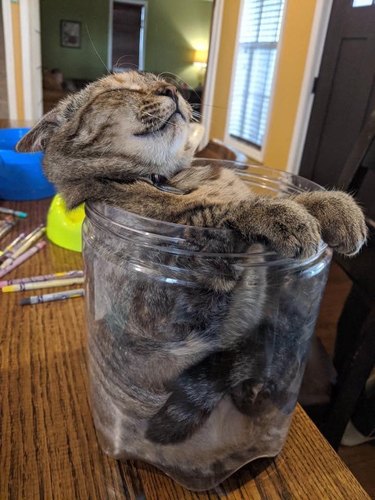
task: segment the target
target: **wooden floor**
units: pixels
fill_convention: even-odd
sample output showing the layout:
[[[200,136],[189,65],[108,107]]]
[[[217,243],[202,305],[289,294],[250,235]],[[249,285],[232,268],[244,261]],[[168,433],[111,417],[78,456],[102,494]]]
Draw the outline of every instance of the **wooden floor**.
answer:
[[[329,279],[324,297],[322,302],[320,315],[317,326],[317,333],[329,353],[333,351],[337,322],[344,302],[350,290],[351,283],[342,270],[335,264],[333,264],[331,270]],[[341,447],[339,453],[341,457],[364,488],[369,493],[370,497],[375,499],[375,447],[369,444],[366,444],[354,447]]]

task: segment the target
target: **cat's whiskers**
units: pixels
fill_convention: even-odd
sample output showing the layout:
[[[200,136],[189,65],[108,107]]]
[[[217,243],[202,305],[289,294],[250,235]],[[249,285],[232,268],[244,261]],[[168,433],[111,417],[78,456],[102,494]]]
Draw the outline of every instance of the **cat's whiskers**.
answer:
[[[194,103],[189,105],[193,108],[196,107],[209,107],[218,109],[223,110],[224,110],[228,109],[224,106],[219,106],[210,104],[206,104],[203,102],[199,103]]]
[[[157,121],[156,125],[158,125],[158,122],[161,123],[163,122],[162,118],[156,116],[146,111],[143,112],[143,113]],[[151,126],[153,126],[156,124],[152,123]]]
[[[177,84],[176,85],[176,86],[180,86],[181,83],[185,84],[187,88],[193,92],[198,98],[201,103],[201,98],[199,95],[191,85],[176,74],[171,72],[166,71],[159,74],[158,77],[160,77],[160,79],[163,79],[163,75],[170,75],[174,78],[173,83]]]
[[[122,59],[128,57],[132,57],[130,54],[128,55],[125,54],[118,58],[118,59],[116,62],[113,66],[115,68],[121,68],[121,64],[120,63]],[[134,63],[125,63],[127,62],[123,63],[127,66],[124,67],[133,68],[136,70],[138,70],[138,65]]]
[[[175,128],[176,124],[175,123],[170,121],[171,120],[163,120],[163,118],[158,117],[146,111],[145,111],[142,113],[146,114],[152,118],[153,118],[159,122],[164,124],[168,124],[174,126]],[[152,133],[154,133],[153,131]]]
[[[104,66],[108,74],[111,74],[112,72],[105,63],[99,53],[94,44],[88,27],[87,23],[85,23],[86,30],[91,44],[94,50],[94,51]]]

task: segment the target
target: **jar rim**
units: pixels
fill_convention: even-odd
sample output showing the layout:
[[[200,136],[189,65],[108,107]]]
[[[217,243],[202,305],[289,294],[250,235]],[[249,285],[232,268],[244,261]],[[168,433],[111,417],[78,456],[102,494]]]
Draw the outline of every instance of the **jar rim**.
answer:
[[[170,236],[168,232],[183,235],[185,230],[192,230],[198,234],[208,232],[221,234],[234,232],[230,229],[190,226],[151,218],[139,215],[116,206],[98,202],[86,201],[85,206],[86,214],[89,220],[101,226],[103,230],[108,231],[122,237],[115,229],[122,229],[132,233],[134,237],[147,236],[147,244],[143,238],[142,245],[166,252],[211,258],[223,257],[236,259],[245,257],[256,261],[261,256],[267,260],[266,264],[289,265],[293,262],[297,262],[298,267],[308,265],[320,257],[329,247],[322,240],[316,253],[305,259],[297,259],[282,257],[274,251],[268,248],[250,253],[210,253],[202,251],[186,250],[171,247],[170,244],[187,241],[181,236]],[[283,192],[278,189],[271,189],[269,184],[275,183],[289,189],[291,193],[296,194],[308,191],[326,191],[323,187],[314,182],[300,176],[261,165],[256,165],[229,160],[221,160],[205,158],[198,158],[193,160],[193,165],[214,164],[235,170],[238,175],[246,181],[251,176],[263,184],[256,184],[260,187],[277,192]],[[140,228],[129,226],[129,220]],[[156,231],[141,229],[147,227]],[[167,249],[162,244],[169,244]],[[265,265],[264,261],[258,265]],[[150,240],[157,239],[156,243]],[[111,216],[107,215],[109,210]]]

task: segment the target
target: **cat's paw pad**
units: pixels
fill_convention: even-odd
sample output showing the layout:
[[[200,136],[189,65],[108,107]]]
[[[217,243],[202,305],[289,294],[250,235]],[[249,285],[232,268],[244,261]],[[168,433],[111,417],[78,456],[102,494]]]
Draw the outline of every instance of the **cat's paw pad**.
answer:
[[[339,253],[350,256],[356,255],[366,241],[367,233],[367,228],[363,212],[351,196],[343,192],[335,191],[327,192],[315,193],[316,197],[311,211],[320,222],[323,240],[332,248]]]
[[[268,205],[265,214],[267,225],[264,234],[270,244],[275,251],[284,257],[297,258],[307,258],[315,254],[318,250],[321,240],[320,225],[316,218],[309,214],[307,210],[292,201],[286,200],[274,201]]]

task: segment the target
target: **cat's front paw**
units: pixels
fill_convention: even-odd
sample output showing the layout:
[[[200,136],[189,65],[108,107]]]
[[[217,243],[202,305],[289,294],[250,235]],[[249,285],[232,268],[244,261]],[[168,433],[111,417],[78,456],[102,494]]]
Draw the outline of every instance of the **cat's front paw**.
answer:
[[[258,234],[261,238],[265,238],[272,248],[283,257],[296,258],[307,258],[315,254],[319,247],[321,240],[320,226],[318,221],[302,207],[296,203],[290,200],[282,199],[284,200],[262,200],[261,204],[256,211],[256,215],[261,221]]]
[[[297,196],[293,199],[303,205],[319,221],[323,240],[332,248],[339,253],[350,256],[356,255],[366,241],[367,233],[367,229],[363,212],[351,196],[346,193],[338,191],[317,192],[305,193]]]

